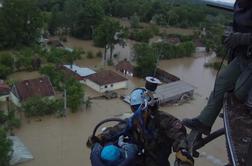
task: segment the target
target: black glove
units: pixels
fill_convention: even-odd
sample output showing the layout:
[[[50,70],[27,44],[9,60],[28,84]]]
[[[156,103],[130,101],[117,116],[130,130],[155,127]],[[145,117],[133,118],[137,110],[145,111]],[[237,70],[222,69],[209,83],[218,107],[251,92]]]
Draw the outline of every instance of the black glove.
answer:
[[[252,44],[252,35],[249,33],[245,33],[235,32],[237,33],[232,33],[224,40],[224,44],[227,49],[233,49],[237,47],[238,46],[244,45],[248,45]]]
[[[190,154],[186,149],[182,149],[177,152],[176,153],[176,161],[177,159],[180,163],[185,164],[189,166],[194,166],[194,160],[192,156]]]
[[[87,141],[86,144],[87,147],[90,148],[96,143],[98,143],[102,140],[98,139],[100,138],[96,136],[90,136]]]

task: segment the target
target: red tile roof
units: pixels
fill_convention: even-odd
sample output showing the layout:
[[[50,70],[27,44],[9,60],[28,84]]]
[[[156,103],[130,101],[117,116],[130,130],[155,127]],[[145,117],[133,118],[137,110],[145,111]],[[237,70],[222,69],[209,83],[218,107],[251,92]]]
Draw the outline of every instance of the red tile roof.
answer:
[[[0,81],[0,95],[4,94],[2,95],[4,95],[8,94],[10,90],[9,86],[2,81]]]
[[[109,84],[116,83],[124,81],[126,81],[128,80],[124,77],[120,75],[113,71],[109,70],[103,70],[99,72],[98,72],[95,74],[89,76],[86,78],[98,84],[99,85],[105,85]]]
[[[121,61],[116,65],[116,70],[122,71],[125,70],[133,73],[134,69],[134,67],[129,61],[125,60]]]
[[[48,77],[43,77],[39,78],[30,80],[26,80],[19,82],[15,84],[16,90],[18,94],[17,95],[21,101],[23,101],[31,97],[36,96],[45,97],[54,96],[55,94],[53,87]]]

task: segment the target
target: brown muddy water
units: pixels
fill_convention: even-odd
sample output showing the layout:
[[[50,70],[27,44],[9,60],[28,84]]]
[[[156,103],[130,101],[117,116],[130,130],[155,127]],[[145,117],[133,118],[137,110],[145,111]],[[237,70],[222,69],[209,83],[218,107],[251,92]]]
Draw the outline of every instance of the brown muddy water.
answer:
[[[89,158],[90,150],[85,145],[86,140],[91,133],[95,125],[103,119],[123,114],[129,112],[129,106],[119,99],[107,100],[100,99],[98,100],[93,100],[92,106],[87,112],[84,107],[82,111],[75,114],[70,114],[65,118],[48,117],[42,118],[42,121],[32,120],[29,124],[24,118],[22,128],[16,131],[16,133],[31,151],[35,158],[29,162],[21,164],[21,166],[90,166],[90,162]],[[211,57],[199,56],[192,58],[186,58],[163,61],[160,62],[160,67],[169,72],[178,76],[185,81],[195,86],[195,93],[194,100],[182,105],[176,105],[161,107],[161,110],[171,113],[181,119],[187,117],[193,117],[198,114],[207,102],[206,98],[213,87],[216,72],[211,69],[203,67],[204,63],[213,58]],[[195,166],[220,166],[226,161],[225,142],[224,138],[221,137],[200,150],[202,153],[201,157],[195,161]],[[125,94],[130,92],[134,87],[144,86],[144,81],[134,78],[129,81],[129,90],[120,90],[118,94]],[[86,87],[86,94],[89,96],[94,96],[99,95],[92,90]],[[224,126],[219,118],[214,127],[215,129]],[[170,159],[173,160],[174,156],[173,154]],[[89,63],[86,60],[85,63]]]

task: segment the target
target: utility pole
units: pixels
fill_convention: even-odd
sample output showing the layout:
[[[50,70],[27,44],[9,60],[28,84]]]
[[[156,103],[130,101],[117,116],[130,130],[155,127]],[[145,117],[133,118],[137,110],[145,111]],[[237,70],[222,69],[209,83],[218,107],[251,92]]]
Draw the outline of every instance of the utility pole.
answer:
[[[66,116],[67,106],[67,92],[65,87],[64,89],[64,107],[63,116],[65,117]]]
[[[156,44],[155,53],[157,58],[156,65],[154,72],[154,75],[152,76],[156,77],[156,74],[158,66],[160,61],[160,57],[162,52],[162,44],[159,49],[159,45],[157,45],[163,42],[161,41],[157,41],[155,42]]]

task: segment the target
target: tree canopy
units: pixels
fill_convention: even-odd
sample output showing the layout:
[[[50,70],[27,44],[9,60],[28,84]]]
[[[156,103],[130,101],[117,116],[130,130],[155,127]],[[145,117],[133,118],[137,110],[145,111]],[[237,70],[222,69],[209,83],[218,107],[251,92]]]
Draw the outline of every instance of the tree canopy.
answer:
[[[38,37],[42,23],[41,13],[36,0],[8,0],[3,2],[3,6],[0,10],[0,48],[7,47],[12,47],[22,45],[29,45],[33,43]]]
[[[120,23],[109,18],[105,18],[101,23],[96,29],[94,35],[94,41],[95,45],[102,47],[106,48],[105,49],[104,59],[106,60],[106,55],[107,49],[110,49],[110,60],[112,60],[112,54],[114,47],[114,45],[118,44],[123,45],[125,44],[123,40],[124,40],[125,34],[124,29],[120,24]]]
[[[9,162],[11,158],[11,147],[12,143],[7,137],[5,130],[1,128],[1,125],[0,127],[0,165],[3,166],[9,166]]]
[[[67,105],[71,110],[72,112],[76,112],[80,106],[84,103],[84,91],[83,87],[80,82],[79,82],[72,78],[71,78],[67,80],[65,86],[66,86],[67,100]]]
[[[149,45],[145,43],[141,44],[137,44],[134,46],[135,56],[136,61],[137,65],[135,69],[136,73],[136,75],[141,77],[152,76],[154,75],[155,70],[157,63],[157,58],[156,53],[154,48]]]

